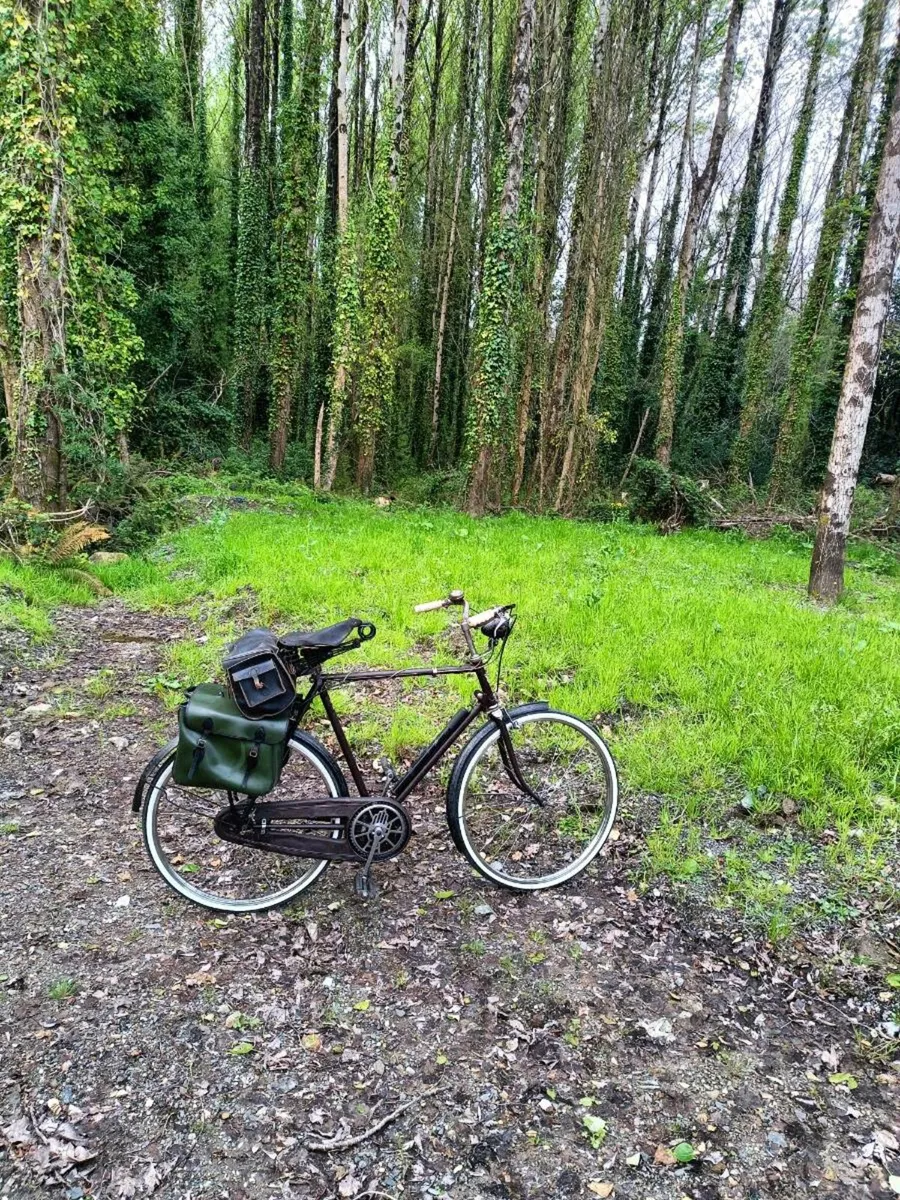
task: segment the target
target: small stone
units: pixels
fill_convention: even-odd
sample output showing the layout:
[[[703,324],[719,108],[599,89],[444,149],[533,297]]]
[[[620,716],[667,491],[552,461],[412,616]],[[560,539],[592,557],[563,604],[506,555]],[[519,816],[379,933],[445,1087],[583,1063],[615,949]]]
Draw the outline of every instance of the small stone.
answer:
[[[37,718],[46,715],[52,711],[52,705],[48,703],[42,702],[27,706],[22,712],[22,716],[28,718]]]
[[[675,1042],[675,1036],[672,1023],[668,1018],[659,1018],[655,1020],[644,1020],[636,1022],[637,1028],[644,1031],[648,1038],[654,1041],[665,1043]]]
[[[129,739],[121,736],[114,736],[109,738],[109,742],[117,751],[121,752],[127,749],[130,744]]]
[[[23,745],[23,741],[21,732],[17,730],[3,738],[3,745],[7,748],[17,751],[21,751]]]
[[[129,556],[127,553],[106,551],[94,551],[89,557],[88,561],[93,565],[102,566],[113,565],[128,560]]]
[[[787,1140],[782,1132],[775,1130],[770,1130],[766,1136],[766,1140],[769,1147],[775,1151],[783,1149],[787,1146]]]
[[[130,898],[127,894],[121,896],[115,901],[114,905],[115,907],[124,908],[130,906]]]
[[[474,907],[474,914],[478,916],[485,917],[493,915],[494,910],[487,904],[482,904]]]
[[[626,1165],[635,1168],[640,1166],[642,1154],[639,1151],[626,1157]]]

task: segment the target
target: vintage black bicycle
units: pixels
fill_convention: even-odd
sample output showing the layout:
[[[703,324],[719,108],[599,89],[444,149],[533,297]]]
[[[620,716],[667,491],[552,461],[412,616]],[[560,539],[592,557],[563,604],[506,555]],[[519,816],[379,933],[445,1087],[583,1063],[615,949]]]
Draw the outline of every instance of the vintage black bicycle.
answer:
[[[177,740],[166,745],[148,764],[136,789],[133,808],[141,812],[144,840],[152,862],[168,884],[183,897],[213,910],[230,913],[261,912],[295,899],[321,877],[331,860],[357,864],[356,892],[365,899],[374,895],[372,867],[401,853],[413,830],[404,801],[474,724],[481,722],[455,760],[446,795],[446,815],[453,843],[479,873],[493,883],[519,892],[561,886],[579,876],[596,857],[611,832],[617,809],[617,777],[613,758],[593,724],[538,701],[505,708],[498,697],[503,650],[515,624],[515,605],[502,605],[471,616],[463,593],[455,590],[445,599],[415,606],[417,613],[459,605],[465,660],[459,665],[327,673],[322,665],[374,637],[375,627],[354,617],[318,631],[290,633],[277,641],[297,681],[306,680],[309,687],[293,701],[285,764],[276,788],[262,797],[179,786],[172,782]],[[350,683],[469,674],[478,682],[471,707],[460,710],[400,777],[386,765],[377,795],[371,794],[333,703],[329,690]],[[352,796],[340,763],[319,740],[299,727],[316,699],[323,706],[357,795]],[[476,630],[488,639],[484,654],[473,643]],[[487,670],[496,657],[496,683],[492,685]]]

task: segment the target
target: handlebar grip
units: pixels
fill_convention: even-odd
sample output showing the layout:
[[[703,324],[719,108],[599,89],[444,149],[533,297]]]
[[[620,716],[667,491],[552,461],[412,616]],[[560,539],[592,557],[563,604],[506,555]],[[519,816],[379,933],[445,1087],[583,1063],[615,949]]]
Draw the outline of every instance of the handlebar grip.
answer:
[[[495,616],[500,610],[495,607],[469,617],[467,623],[470,628],[477,628],[484,624]]]
[[[414,612],[421,613],[441,609],[447,607],[450,602],[447,598],[440,600],[414,605]]]

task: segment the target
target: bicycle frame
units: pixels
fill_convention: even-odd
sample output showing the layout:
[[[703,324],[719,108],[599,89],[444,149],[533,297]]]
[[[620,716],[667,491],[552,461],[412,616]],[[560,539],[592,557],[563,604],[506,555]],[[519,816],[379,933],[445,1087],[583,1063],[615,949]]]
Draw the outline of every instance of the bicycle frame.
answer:
[[[417,757],[404,774],[395,781],[390,789],[390,796],[400,803],[444,756],[480,715],[489,716],[501,709],[482,662],[463,665],[428,668],[353,670],[339,674],[313,670],[311,687],[300,700],[294,718],[299,723],[317,698],[321,700],[323,707],[359,795],[366,798],[370,793],[342,723],[334,707],[329,691],[330,687],[403,678],[428,678],[452,675],[474,675],[479,685],[472,706],[467,710],[461,709]]]

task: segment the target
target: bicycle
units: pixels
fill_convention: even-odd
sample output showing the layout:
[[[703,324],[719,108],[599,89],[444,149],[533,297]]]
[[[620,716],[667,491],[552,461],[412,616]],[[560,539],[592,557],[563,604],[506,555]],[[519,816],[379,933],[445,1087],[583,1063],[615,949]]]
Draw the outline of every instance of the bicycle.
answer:
[[[286,760],[277,789],[260,798],[174,786],[171,778],[177,738],[161,749],[147,764],[135,790],[132,810],[141,814],[145,846],[156,869],[180,896],[210,909],[230,913],[262,912],[293,900],[320,878],[331,860],[357,863],[356,892],[363,900],[375,896],[372,867],[403,852],[413,828],[404,800],[481,716],[484,720],[455,759],[446,795],[446,816],[453,843],[482,877],[513,891],[536,891],[573,881],[596,858],[611,832],[617,809],[618,789],[615,761],[602,738],[591,723],[538,701],[505,708],[498,698],[503,651],[517,619],[512,603],[471,615],[462,591],[453,591],[444,599],[415,606],[417,613],[461,606],[460,627],[467,654],[459,665],[324,672],[323,663],[375,637],[375,625],[352,618],[318,631],[297,631],[278,640],[297,678],[306,678],[310,686],[293,707]],[[469,674],[478,682],[470,708],[461,708],[400,777],[387,765],[381,794],[371,795],[330,696],[330,689],[345,684]],[[352,797],[340,763],[318,739],[298,727],[316,699],[321,702],[358,795]],[[479,629],[488,639],[488,654],[477,651],[472,634]],[[495,686],[490,683],[487,670],[499,648]]]

